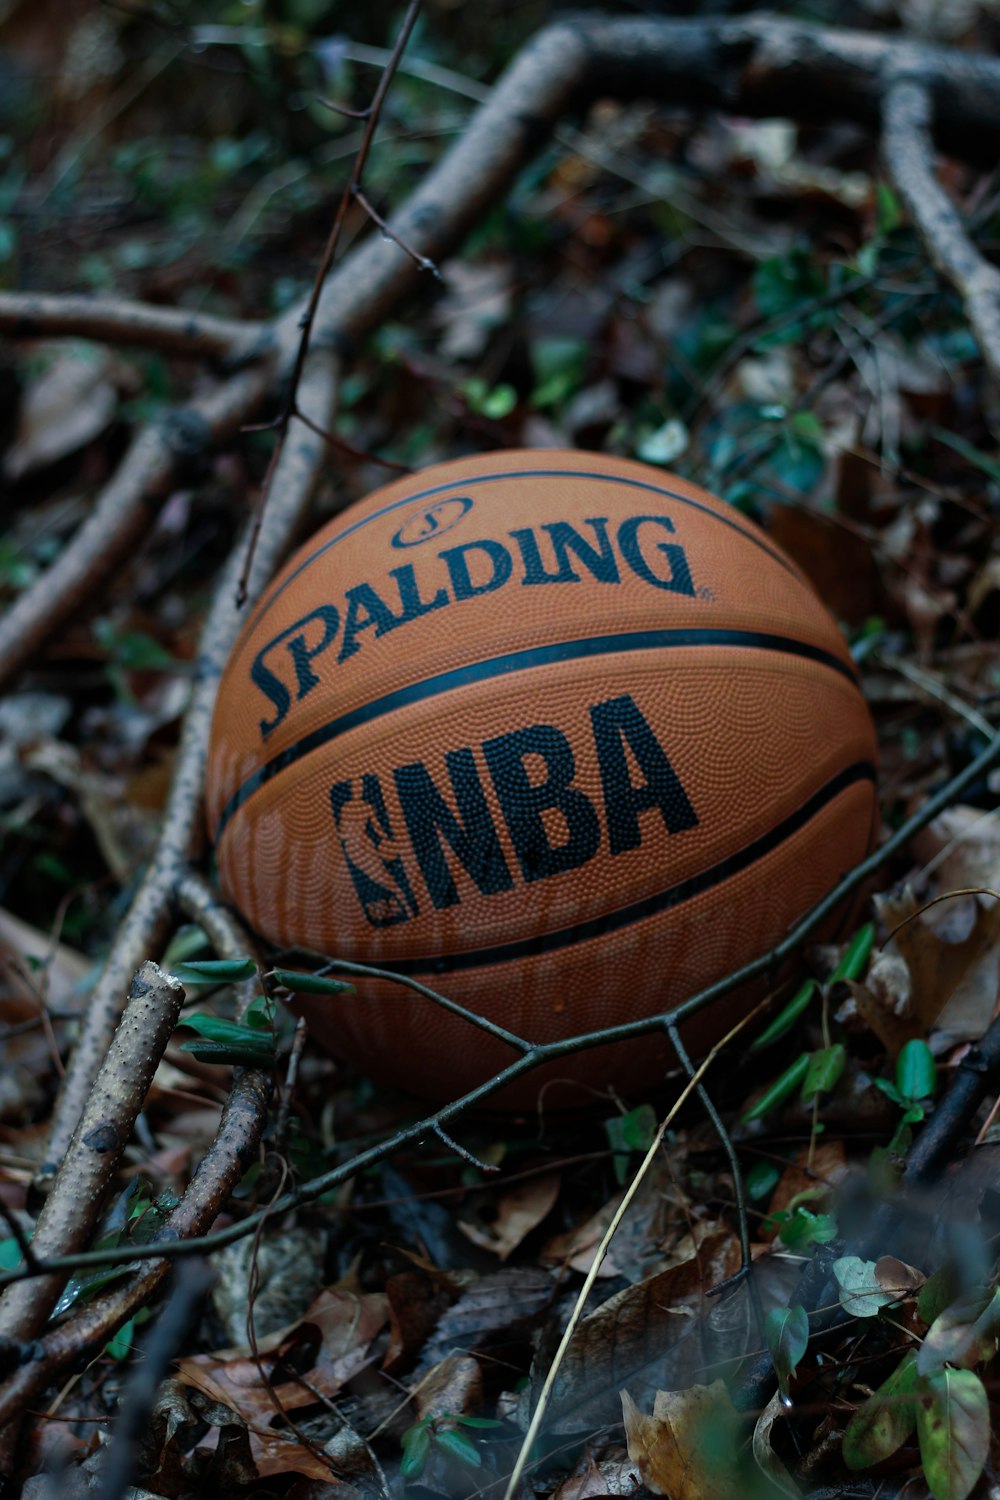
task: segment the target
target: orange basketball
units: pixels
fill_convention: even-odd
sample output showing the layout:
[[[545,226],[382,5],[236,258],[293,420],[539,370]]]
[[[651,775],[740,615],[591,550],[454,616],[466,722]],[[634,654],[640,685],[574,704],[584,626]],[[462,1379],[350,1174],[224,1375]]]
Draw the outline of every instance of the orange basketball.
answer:
[[[631,461],[581,452],[522,451],[458,459],[390,484],[334,518],[291,559],[247,619],[220,684],[208,767],[208,814],[223,890],[255,931],[281,947],[298,946],[413,976],[536,1043],[663,1011],[772,947],[870,848],[876,821],[875,739],[849,654],[834,623],[794,564],[750,520],[690,482]],[[507,1047],[400,985],[365,980],[355,995],[302,1001],[312,1030],[333,1051],[382,1079],[436,1098],[453,1098],[514,1060]],[[547,1088],[548,1104],[581,1103],[580,1083],[638,1094],[663,1074],[667,1045],[652,1036],[574,1055],[544,1073],[578,1086]],[[693,1048],[719,1037],[747,1001],[725,1000],[691,1025]],[[543,1078],[535,1072],[495,1102],[517,1107],[534,1101]]]

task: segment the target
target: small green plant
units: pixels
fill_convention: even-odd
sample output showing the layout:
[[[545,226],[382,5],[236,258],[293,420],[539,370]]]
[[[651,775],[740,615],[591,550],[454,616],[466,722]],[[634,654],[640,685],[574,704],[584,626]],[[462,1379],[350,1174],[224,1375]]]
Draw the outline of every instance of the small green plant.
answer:
[[[634,1153],[648,1151],[657,1130],[657,1116],[651,1105],[643,1104],[625,1114],[612,1116],[604,1121],[605,1132],[612,1152],[612,1161],[617,1181],[623,1186],[629,1175],[629,1158]]]
[[[906,1350],[889,1376],[857,1410],[848,1424],[843,1441],[843,1455],[848,1468],[859,1470],[883,1463],[916,1433],[924,1476],[934,1500],[965,1500],[979,1480],[990,1449],[990,1423],[988,1394],[980,1376],[972,1366],[989,1362],[996,1353],[1000,1331],[1000,1291],[992,1282],[952,1296],[957,1279],[947,1267],[926,1282],[917,1301],[917,1317],[929,1325],[919,1347]],[[849,1288],[842,1293],[842,1302],[856,1300],[856,1291]]]
[[[469,1430],[499,1428],[502,1424],[497,1420],[444,1413],[436,1416],[427,1415],[411,1426],[402,1436],[403,1456],[400,1467],[401,1477],[408,1482],[419,1480],[434,1449],[473,1468],[481,1468],[482,1458]]]

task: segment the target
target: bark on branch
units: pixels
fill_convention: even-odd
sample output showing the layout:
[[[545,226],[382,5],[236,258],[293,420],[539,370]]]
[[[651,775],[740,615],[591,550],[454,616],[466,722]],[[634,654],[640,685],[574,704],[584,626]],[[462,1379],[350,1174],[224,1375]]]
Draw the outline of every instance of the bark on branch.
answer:
[[[84,1245],[103,1207],[105,1192],[124,1151],[166,1043],[175,1027],[185,995],[182,985],[148,961],[135,973],[118,1029],[88,1097],[77,1128],[61,1160],[58,1174],[37,1222],[31,1246],[37,1258]],[[41,1329],[65,1282],[62,1276],[45,1276],[14,1286],[0,1304],[0,1334],[29,1340]]]

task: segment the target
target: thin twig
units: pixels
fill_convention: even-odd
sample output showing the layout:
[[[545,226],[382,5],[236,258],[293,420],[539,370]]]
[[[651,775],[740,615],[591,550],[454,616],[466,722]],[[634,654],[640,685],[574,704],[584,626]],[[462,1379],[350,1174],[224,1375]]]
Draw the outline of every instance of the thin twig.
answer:
[[[356,187],[360,184],[385,101],[398,64],[415,24],[423,0],[410,0],[390,60],[382,74],[375,92],[353,167],[349,186],[342,194],[305,309],[296,318],[299,338],[288,382],[284,414],[266,479],[253,521],[245,563],[237,588],[237,604],[242,607],[248,596],[248,577],[254,560],[259,532],[272,491],[272,484],[281,451],[287,439],[288,427],[294,410],[301,407],[298,397],[314,325],[327,276],[336,254],[348,208]]]
[[[452,1138],[443,1128],[440,1123],[436,1123],[434,1129],[437,1136],[447,1147],[468,1163],[486,1174],[500,1172],[499,1166],[485,1162]]]
[[[659,1151],[665,1133],[687,1099],[700,1088],[702,1080],[714,1060],[729,1042],[746,1026],[752,1017],[752,1013],[741,1018],[711,1050],[698,1067],[693,1070],[682,1090],[661,1122],[646,1153],[600,1241],[542,1386],[536,1406],[505,1490],[503,1500],[512,1500],[541,1429],[554,1385],[573,1337],[583,1315],[583,1311],[613,1238],[624,1218]]]
[[[383,234],[393,242],[411,258],[420,270],[430,272],[436,280],[443,283],[444,278],[435,262],[429,257],[422,254],[405,241],[387,222],[374,207],[363,191],[360,184],[356,183],[352,187],[352,192],[355,199]]]

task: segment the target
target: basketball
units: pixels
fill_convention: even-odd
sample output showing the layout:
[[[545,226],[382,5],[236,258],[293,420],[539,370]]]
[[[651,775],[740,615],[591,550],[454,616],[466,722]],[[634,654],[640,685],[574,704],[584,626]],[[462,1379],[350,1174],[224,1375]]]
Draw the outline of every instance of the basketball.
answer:
[[[206,808],[223,891],[257,935],[284,949],[302,948],[411,976],[536,1044],[665,1011],[769,949],[871,849],[877,821],[874,732],[845,641],[803,575],[751,520],[690,482],[640,463],[585,452],[511,451],[451,461],[394,482],[340,513],[293,556],[249,615],[222,677],[210,744]],[[451,1099],[493,1076],[517,1054],[426,998],[389,981],[363,979],[353,995],[299,998],[311,1030],[330,1051],[380,1080],[432,1098]],[[579,1104],[610,1085],[634,1101],[672,1062],[667,1042],[652,1035],[560,1059],[489,1101],[512,1109],[533,1104],[543,1084],[550,1107]],[[718,1040],[749,1004],[741,992],[694,1018],[684,1035],[696,1052]]]

